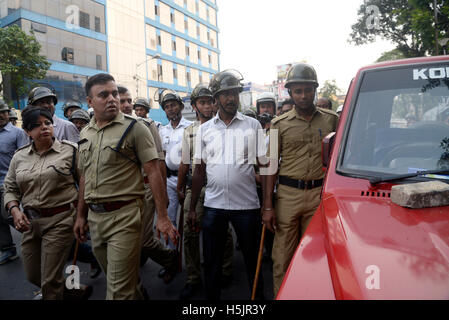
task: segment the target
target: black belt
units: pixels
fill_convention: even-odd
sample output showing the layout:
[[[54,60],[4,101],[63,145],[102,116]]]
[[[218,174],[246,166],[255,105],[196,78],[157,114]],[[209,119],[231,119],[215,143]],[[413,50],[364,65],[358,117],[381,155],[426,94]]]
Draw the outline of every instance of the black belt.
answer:
[[[24,208],[24,212],[27,217],[31,220],[42,218],[50,217],[61,213],[69,211],[72,207],[70,206],[73,204],[74,208],[78,207],[77,206],[77,201],[74,201],[73,203],[69,203],[64,205],[52,208]]]
[[[310,181],[298,180],[293,179],[283,176],[279,176],[279,182],[280,184],[303,190],[307,190],[312,189],[323,186],[323,179],[317,180],[308,180]]]
[[[89,203],[88,205],[91,211],[95,212],[96,213],[103,213],[115,211],[120,209],[125,206],[134,202],[136,201],[134,200],[130,200],[128,201],[120,201],[104,203]]]
[[[172,176],[178,176],[178,171],[170,170],[167,166],[167,178],[171,177]]]

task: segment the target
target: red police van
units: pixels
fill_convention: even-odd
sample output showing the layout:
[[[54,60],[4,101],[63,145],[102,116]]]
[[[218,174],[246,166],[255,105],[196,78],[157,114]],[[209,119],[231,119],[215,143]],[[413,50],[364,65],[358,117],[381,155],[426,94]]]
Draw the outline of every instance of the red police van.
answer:
[[[449,180],[449,56],[439,56],[387,62],[361,68],[351,83],[336,134],[330,134],[323,142],[323,163],[327,168],[321,203],[314,216],[296,251],[277,297],[283,300],[314,299],[449,299],[449,197],[447,191]],[[409,206],[394,200],[401,187],[411,187],[422,198]],[[419,192],[418,183],[427,187],[429,183],[437,183],[442,189]]]

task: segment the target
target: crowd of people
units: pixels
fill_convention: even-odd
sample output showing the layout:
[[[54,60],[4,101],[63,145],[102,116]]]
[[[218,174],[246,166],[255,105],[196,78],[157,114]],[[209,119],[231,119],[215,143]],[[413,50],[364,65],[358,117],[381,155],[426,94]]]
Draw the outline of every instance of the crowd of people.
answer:
[[[319,100],[316,104],[317,76],[312,66],[300,62],[288,71],[286,86],[291,98],[278,104],[273,93],[260,94],[255,111],[239,112],[243,77],[237,70],[225,70],[214,75],[209,84],[198,84],[191,93],[190,100],[197,117],[195,123],[183,118],[184,101],[176,91],[165,90],[160,94],[159,103],[170,122],[165,126],[149,118],[152,101],[144,98],[132,99],[131,91],[119,85],[110,74],[97,74],[88,79],[85,88],[89,111],[85,111],[77,101],[67,101],[63,107],[65,121],[55,115],[56,93],[45,87],[34,88],[29,94],[28,105],[22,112],[22,130],[9,122],[9,107],[0,101],[0,175],[2,216],[0,220],[0,264],[17,259],[17,253],[8,222],[22,234],[22,259],[27,280],[41,289],[43,299],[65,299],[69,294],[63,277],[63,266],[75,255],[91,265],[91,278],[97,277],[103,271],[106,277],[106,299],[147,299],[148,295],[140,279],[139,268],[150,258],[161,266],[158,276],[168,285],[181,269],[183,255],[188,279],[178,298],[185,300],[198,293],[204,282],[205,300],[220,300],[222,285],[232,282],[234,246],[233,233],[243,256],[250,291],[258,278],[254,298],[260,300],[272,298],[264,296],[264,281],[271,281],[256,275],[262,228],[266,228],[265,252],[272,259],[274,296],[278,291],[293,254],[319,203],[324,174],[321,163],[321,141],[327,134],[336,130],[338,115],[329,109],[329,102]]]

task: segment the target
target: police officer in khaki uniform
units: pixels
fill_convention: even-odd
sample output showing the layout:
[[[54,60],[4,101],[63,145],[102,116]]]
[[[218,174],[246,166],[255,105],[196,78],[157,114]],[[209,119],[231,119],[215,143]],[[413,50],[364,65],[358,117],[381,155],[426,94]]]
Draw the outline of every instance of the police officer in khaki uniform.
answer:
[[[338,117],[333,111],[317,108],[314,103],[315,95],[318,84],[316,73],[313,67],[307,64],[302,63],[292,66],[287,75],[286,86],[295,104],[295,108],[272,121],[270,140],[270,146],[277,141],[278,146],[276,154],[269,156],[280,162],[278,174],[266,176],[264,195],[264,203],[262,211],[264,223],[269,230],[275,233],[274,243],[272,255],[273,263],[274,293],[276,296],[294,252],[312,217],[320,202],[320,193],[325,173],[322,169],[321,150],[322,139],[329,133],[335,131],[338,121]],[[279,181],[276,196],[276,205],[273,206],[272,195],[278,177]]]
[[[74,237],[73,228],[76,211],[76,202],[78,194],[75,184],[77,173],[76,167],[77,145],[67,141],[59,141],[53,137],[53,120],[50,112],[40,108],[28,107],[22,112],[23,126],[27,135],[31,137],[32,143],[18,150],[12,160],[4,183],[5,189],[5,202],[9,214],[13,216],[15,228],[23,233],[22,248],[23,264],[28,281],[41,288],[43,299],[47,300],[62,299],[64,291],[64,283],[63,268],[68,256]],[[25,209],[22,211],[19,204]]]
[[[117,86],[113,77],[107,74],[98,74],[88,79],[86,84],[87,102],[94,110],[94,116],[88,126],[82,131],[79,146],[80,157],[79,166],[81,173],[79,196],[78,214],[74,229],[76,237],[83,243],[86,239],[86,230],[90,228],[93,251],[107,277],[107,292],[106,299],[142,299],[138,292],[138,276],[141,247],[142,215],[143,198],[145,193],[142,168],[148,177],[158,212],[156,227],[158,236],[161,232],[166,242],[170,240],[177,244],[178,232],[167,217],[167,196],[158,166],[158,157],[154,141],[144,124],[119,112],[119,95]]]
[[[185,129],[182,142],[182,157],[179,169],[177,188],[178,198],[181,204],[184,203],[183,209],[184,211],[184,256],[186,265],[187,277],[186,284],[180,294],[180,299],[185,300],[190,298],[201,288],[201,273],[200,254],[199,235],[204,209],[204,202],[205,188],[203,187],[201,191],[199,200],[196,207],[196,216],[190,215],[190,209],[192,180],[194,169],[195,139],[197,131],[202,124],[208,121],[215,115],[214,108],[214,99],[211,91],[206,83],[200,83],[193,90],[191,96],[191,103],[197,115],[197,121]],[[222,281],[224,285],[229,284],[232,280],[233,238],[231,229],[229,227],[225,251],[223,266],[223,276]]]
[[[144,172],[145,199],[143,208],[142,223],[142,241],[141,264],[143,266],[147,259],[150,258],[157,263],[164,267],[166,271],[162,277],[166,284],[170,283],[174,278],[177,272],[178,262],[178,257],[177,252],[164,246],[159,240],[154,237],[153,227],[154,221],[154,216],[156,208],[153,196],[147,177]],[[150,108],[150,101],[144,98],[137,98],[134,103],[134,109],[137,115],[149,129],[154,139],[157,152],[159,157],[158,166],[164,181],[166,180],[166,171],[165,158],[159,133],[155,123],[153,120],[143,116],[147,115]],[[149,110],[145,114],[136,111],[139,109]]]

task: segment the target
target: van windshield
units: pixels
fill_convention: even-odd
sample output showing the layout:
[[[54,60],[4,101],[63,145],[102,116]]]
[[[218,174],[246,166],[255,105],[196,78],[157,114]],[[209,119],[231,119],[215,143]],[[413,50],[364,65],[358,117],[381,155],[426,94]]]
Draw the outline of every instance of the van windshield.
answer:
[[[367,176],[381,177],[385,175],[413,173],[420,171],[449,169],[449,62],[445,62],[434,65],[418,65],[389,69],[368,71],[364,74],[356,104],[350,123],[345,136],[343,155],[339,162],[339,171]]]

